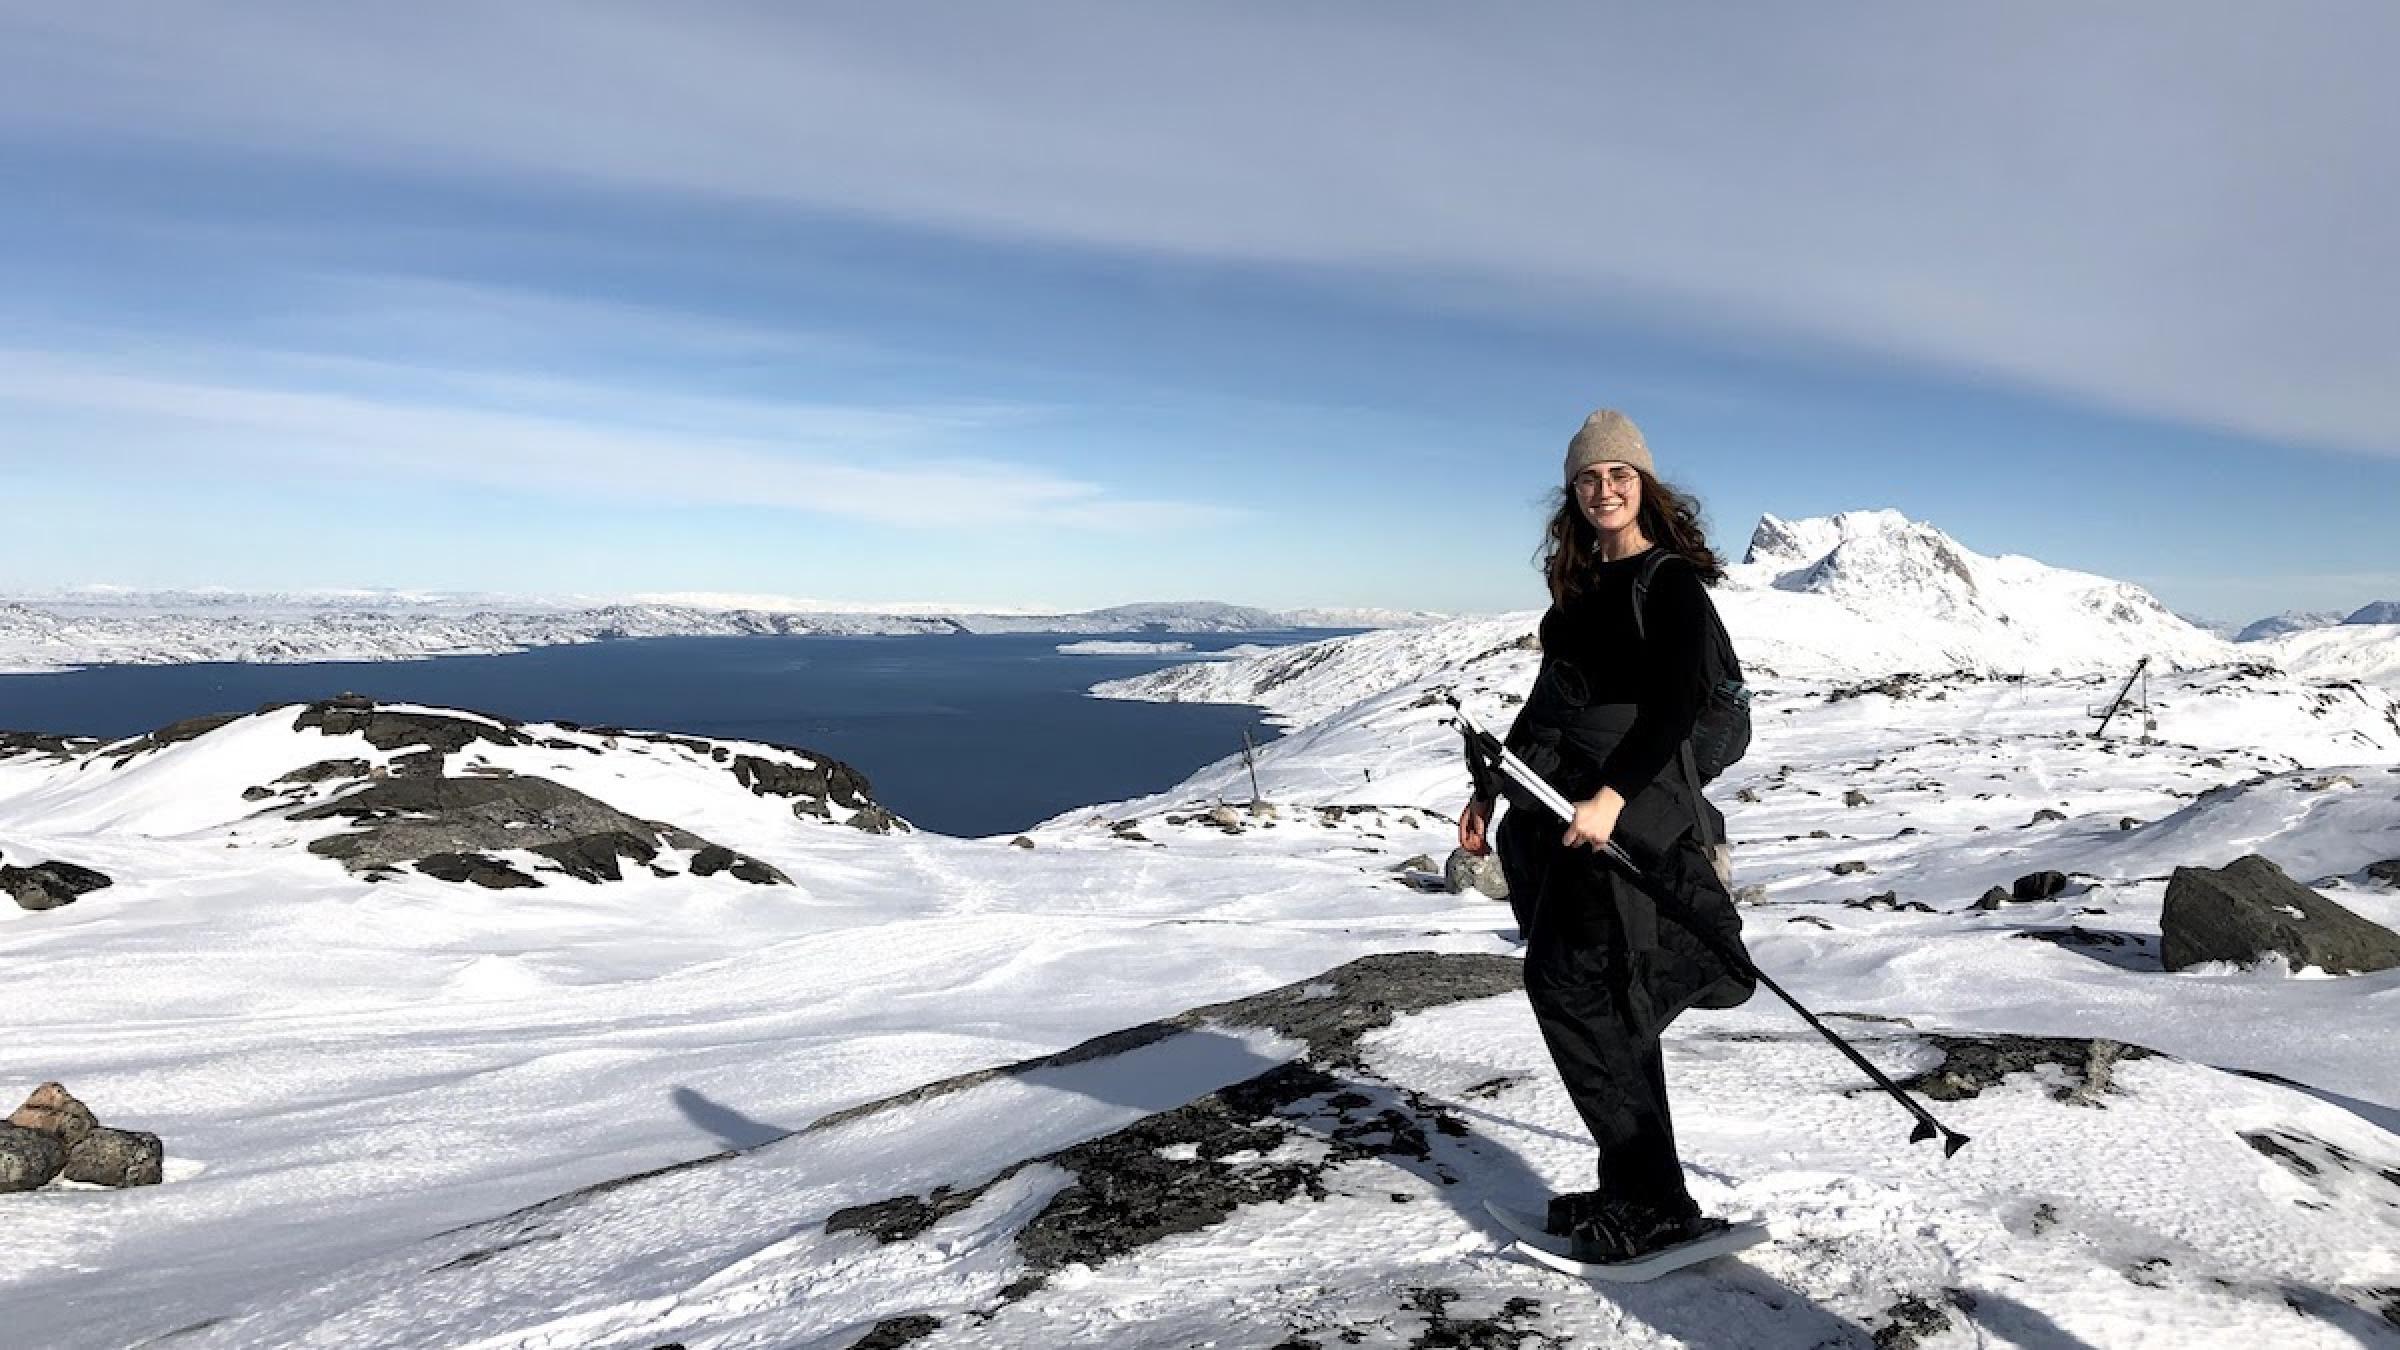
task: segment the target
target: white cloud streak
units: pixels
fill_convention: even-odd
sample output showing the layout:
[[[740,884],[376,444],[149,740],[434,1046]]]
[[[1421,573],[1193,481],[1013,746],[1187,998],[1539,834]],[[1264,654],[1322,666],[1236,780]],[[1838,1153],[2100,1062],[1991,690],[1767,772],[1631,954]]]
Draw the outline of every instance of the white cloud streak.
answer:
[[[1340,269],[1453,302],[1632,309],[1738,340],[1902,361],[2273,441],[2400,455],[2400,168],[2386,64],[2400,44],[2400,7],[2315,0],[2274,7],[2182,0],[2140,4],[1453,7],[1414,3],[1165,7],[1064,0],[1035,9],[980,5],[663,7],[600,2],[330,7],[290,0],[202,10],[24,6],[1,43],[0,118],[50,135],[172,137],[287,153],[787,203],[992,236]]]
[[[223,381],[46,353],[0,349],[0,408],[69,414],[63,429],[55,418],[16,417],[0,423],[0,454],[205,460],[211,473],[355,473],[414,482],[481,485],[556,498],[648,503],[664,507],[765,507],[909,528],[1055,527],[1104,533],[1209,527],[1240,518],[1227,506],[1113,496],[1100,485],[957,451],[958,443],[1013,420],[1007,410],[893,409],[692,398],[631,398],[597,386],[457,376],[457,383],[507,391],[530,406],[500,410],[403,396]]]

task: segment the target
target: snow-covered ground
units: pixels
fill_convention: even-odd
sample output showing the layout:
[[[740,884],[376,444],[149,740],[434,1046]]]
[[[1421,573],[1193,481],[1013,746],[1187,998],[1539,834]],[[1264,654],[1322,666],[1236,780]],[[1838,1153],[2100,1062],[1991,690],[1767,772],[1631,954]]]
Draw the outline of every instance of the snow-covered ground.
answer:
[[[2364,869],[2400,855],[2400,708],[2386,691],[2247,665],[2159,660],[2141,709],[2090,735],[2130,660],[2112,644],[2039,670],[2005,658],[1896,678],[1879,644],[1842,670],[1828,629],[1771,611],[1826,595],[1770,585],[1723,593],[1735,635],[1762,671],[1757,743],[1711,792],[1728,811],[1750,945],[1761,966],[1898,1074],[2003,1033],[2137,1046],[2107,1070],[2070,1056],[1932,1107],[1976,1141],[1951,1161],[1905,1142],[1908,1120],[1764,993],[1736,1012],[1687,1016],[1668,1037],[1680,1141],[1703,1203],[1770,1219],[1775,1243],[1654,1285],[1601,1291],[1517,1261],[1478,1206],[1584,1183],[1590,1155],[1518,995],[1480,989],[1355,1025],[1348,1059],[1273,1020],[1227,1013],[925,1096],[912,1089],[1281,987],[1279,1006],[1373,1010],[1373,986],[1331,973],[1366,955],[1416,951],[1504,966],[1518,939],[1504,904],[1416,889],[1395,868],[1448,850],[1465,785],[1440,693],[1504,723],[1535,669],[1531,614],[1366,635],[1157,673],[1118,693],[1260,701],[1292,728],[1259,754],[1260,812],[1238,759],[1206,767],[1168,793],[1067,813],[1011,843],[861,831],[751,790],[732,768],[746,758],[809,763],[773,748],[539,727],[451,754],[447,772],[543,777],[773,865],[791,887],[696,875],[680,853],[614,881],[491,891],[406,870],[372,881],[306,848],[343,825],[292,814],[348,790],[337,780],[247,801],[243,791],[331,758],[402,772],[401,754],[270,711],[151,746],[0,755],[0,866],[64,858],[117,879],[58,910],[0,913],[0,952],[18,985],[0,1091],[60,1078],[112,1123],[159,1132],[170,1150],[165,1186],[0,1196],[15,1259],[0,1269],[0,1339],[12,1345],[629,1347],[1496,1345],[2346,1346],[2400,1341],[2400,975],[2158,968],[2159,905],[2171,870],[2259,853],[2367,918],[2400,924],[2400,895]],[[1125,1185],[1175,1168],[1237,1197],[1069,1260],[1044,1243],[1105,1164]],[[1212,1093],[1304,1066],[1333,1084],[1237,1119],[1192,1114]],[[1970,909],[1983,889],[2041,869],[2073,879],[2053,901]],[[1941,651],[2022,653],[1995,618],[1965,617]],[[543,1204],[553,1196],[731,1149],[747,1152]]]

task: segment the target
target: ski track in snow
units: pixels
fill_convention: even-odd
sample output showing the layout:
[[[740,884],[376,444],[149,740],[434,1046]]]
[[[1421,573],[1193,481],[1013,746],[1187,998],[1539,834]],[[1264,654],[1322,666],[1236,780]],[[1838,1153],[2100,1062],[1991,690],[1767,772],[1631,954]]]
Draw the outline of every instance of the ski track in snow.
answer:
[[[1479,1205],[1582,1184],[1591,1152],[1516,996],[1416,1013],[1367,1038],[1362,1093],[1417,1092],[1467,1124],[1425,1163],[1369,1158],[1327,1171],[1328,1198],[1255,1205],[1002,1302],[1024,1265],[1011,1237],[1070,1179],[1034,1166],[904,1242],[823,1230],[840,1207],[965,1185],[1248,1076],[1297,1052],[1263,1033],[1196,1034],[783,1137],[840,1109],[1319,973],[1371,951],[1511,952],[1506,906],[1407,888],[1393,865],[1448,852],[1464,780],[1434,692],[1458,689],[1478,716],[1504,725],[1535,666],[1520,615],[1278,651],[1146,677],[1150,695],[1256,698],[1295,726],[1257,765],[1273,815],[1248,814],[1249,773],[1233,758],[1158,796],[1068,813],[1031,832],[1037,848],[801,822],[692,753],[634,738],[585,750],[477,745],[455,757],[547,776],[773,864],[796,888],[679,876],[495,893],[413,875],[371,886],[303,848],[337,825],[282,822],[239,794],[311,760],[391,756],[266,715],[125,760],[0,758],[0,857],[98,866],[118,884],[49,913],[0,912],[0,954],[24,976],[0,1084],[62,1079],[103,1116],[167,1140],[168,1184],[139,1192],[62,1188],[0,1198],[18,1258],[0,1278],[0,1340],[52,1348],[160,1345],[848,1347],[884,1317],[939,1315],[920,1346],[1424,1344],[1444,1319],[1495,1318],[1537,1344],[1860,1345],[1920,1299],[1927,1345],[2344,1346],[2400,1342],[2365,1291],[2400,1289],[2400,1180],[2399,971],[2334,979],[2274,967],[2165,974],[2154,967],[2167,874],[2259,851],[2371,920],[2400,924],[2400,896],[2362,871],[2400,853],[2400,721],[2370,692],[2221,668],[2153,676],[2151,742],[2136,721],[2095,742],[2085,710],[2114,691],[2107,676],[1957,676],[1853,696],[1855,681],[1762,677],[1757,743],[1711,794],[1727,809],[1756,959],[1895,1074],[1931,1064],[1930,1032],[2114,1037],[2173,1057],[2122,1061],[2096,1106],[2055,1102],[2046,1070],[1933,1109],[1976,1141],[1953,1160],[1905,1143],[1907,1119],[1771,999],[1682,1020],[1668,1038],[1679,1138],[1704,1205],[1770,1218],[1778,1240],[1700,1272],[1606,1292],[1515,1259]],[[2071,879],[2052,901],[1971,910],[1983,890],[2045,868]],[[495,1220],[573,1190],[740,1146],[753,1151]],[[2266,1130],[2317,1165],[2314,1174],[2242,1138]],[[1861,907],[1883,893],[1933,912]]]

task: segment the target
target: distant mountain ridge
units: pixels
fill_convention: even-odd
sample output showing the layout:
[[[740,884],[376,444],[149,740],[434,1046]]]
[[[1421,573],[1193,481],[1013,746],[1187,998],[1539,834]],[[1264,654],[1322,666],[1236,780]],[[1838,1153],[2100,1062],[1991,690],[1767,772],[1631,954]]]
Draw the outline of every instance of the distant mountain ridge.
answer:
[[[1103,634],[1146,632],[1190,634],[1404,626],[1440,621],[1444,616],[1412,611],[1319,609],[1286,612],[1207,601],[1148,602],[1075,613],[876,613],[711,607],[652,603],[575,604],[546,599],[380,592],[106,592],[0,600],[0,672],[45,670],[91,664],[172,664],[202,662],[299,663],[411,659],[437,655],[485,654],[628,638],[714,636],[845,636],[1030,633]]]

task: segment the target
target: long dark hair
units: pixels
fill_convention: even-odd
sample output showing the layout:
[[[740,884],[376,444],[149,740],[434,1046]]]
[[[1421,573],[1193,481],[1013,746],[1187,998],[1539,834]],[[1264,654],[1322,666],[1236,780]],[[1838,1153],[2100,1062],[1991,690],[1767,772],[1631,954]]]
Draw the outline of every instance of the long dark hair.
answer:
[[[1704,584],[1713,585],[1725,577],[1724,564],[1707,543],[1698,500],[1637,468],[1641,481],[1641,504],[1636,517],[1641,531],[1655,545],[1684,558],[1700,572]],[[1572,485],[1564,486],[1536,558],[1554,602],[1562,605],[1585,589],[1600,558],[1598,533],[1581,511]]]

